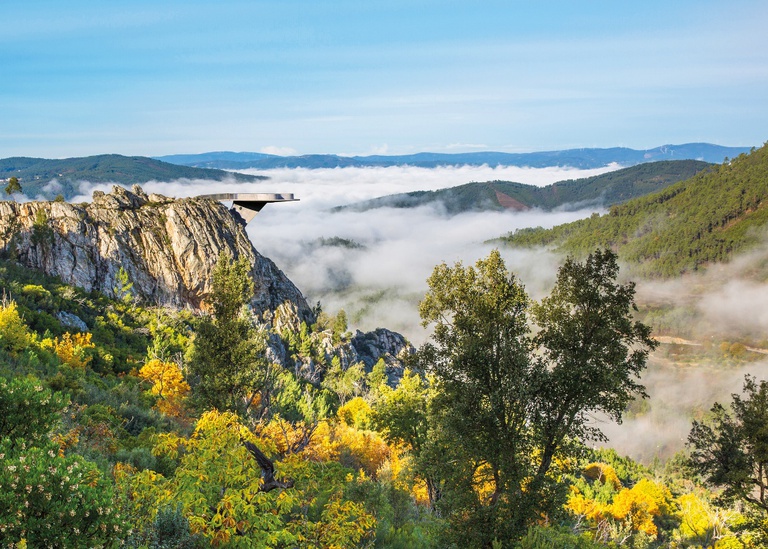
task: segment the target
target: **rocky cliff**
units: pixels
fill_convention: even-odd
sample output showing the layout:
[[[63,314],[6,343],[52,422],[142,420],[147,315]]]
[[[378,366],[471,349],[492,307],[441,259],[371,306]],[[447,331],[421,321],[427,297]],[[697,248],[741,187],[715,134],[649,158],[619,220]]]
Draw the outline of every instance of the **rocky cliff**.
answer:
[[[246,257],[252,266],[251,274],[257,288],[251,305],[258,312],[275,309],[286,301],[293,304],[302,318],[311,319],[312,313],[301,293],[273,262],[256,251],[243,228],[221,203],[204,199],[173,199],[153,194],[148,196],[136,185],[131,192],[115,185],[111,194],[96,191],[90,204],[73,204],[62,202],[0,202],[0,253],[14,258],[23,265],[59,277],[66,283],[111,295],[119,288],[118,275],[121,268],[127,273],[134,295],[147,303],[196,308],[202,307],[211,291],[211,273],[221,251],[235,258]]]
[[[365,333],[359,330],[352,334],[345,334],[341,341],[334,342],[332,330],[315,331],[307,335],[311,341],[311,346],[319,349],[319,357],[291,353],[285,340],[278,335],[287,332],[299,333],[302,320],[295,306],[289,303],[284,303],[273,312],[263,315],[262,319],[271,334],[268,344],[267,355],[271,361],[293,371],[299,377],[313,383],[321,382],[334,357],[338,357],[341,368],[345,371],[351,366],[360,363],[368,374],[379,360],[383,360],[390,385],[395,387],[402,377],[407,359],[416,351],[403,335],[384,328]]]

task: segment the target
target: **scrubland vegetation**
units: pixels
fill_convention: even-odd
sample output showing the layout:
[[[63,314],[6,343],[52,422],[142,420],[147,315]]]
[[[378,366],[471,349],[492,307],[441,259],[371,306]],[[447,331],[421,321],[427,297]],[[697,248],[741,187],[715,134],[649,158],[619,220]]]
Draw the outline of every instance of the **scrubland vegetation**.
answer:
[[[326,354],[313,335],[325,331],[339,342],[348,337],[345,314],[321,315],[316,325],[267,331],[244,306],[253,290],[244,265],[222,257],[216,270],[211,315],[142,307],[133,300],[129,280],[122,280],[116,301],[80,291],[7,262],[0,263],[0,456],[0,539],[4,546],[255,547],[761,547],[766,533],[761,422],[768,409],[766,386],[750,378],[732,410],[727,402],[693,425],[688,453],[648,468],[609,450],[592,448],[602,437],[594,413],[620,419],[644,392],[639,378],[654,344],[648,327],[633,318],[634,286],[617,282],[616,256],[597,250],[583,262],[565,261],[552,294],[536,304],[495,252],[474,266],[439,265],[420,308],[423,320],[434,328],[434,337],[411,357],[397,384],[391,384],[383,361],[367,371],[361,363],[342,368],[340,357]],[[294,357],[311,356],[324,376],[313,383],[268,359],[266,341],[281,337]],[[288,486],[264,492],[261,466],[242,443],[253,442],[274,463],[276,479]]]

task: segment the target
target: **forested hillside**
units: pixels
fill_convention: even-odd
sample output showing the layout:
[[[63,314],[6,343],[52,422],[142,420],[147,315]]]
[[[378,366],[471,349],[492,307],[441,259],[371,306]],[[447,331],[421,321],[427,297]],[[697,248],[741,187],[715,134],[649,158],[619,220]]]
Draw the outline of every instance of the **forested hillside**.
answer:
[[[607,215],[599,215],[546,230],[540,228],[520,230],[500,240],[509,246],[550,246],[564,252],[582,255],[597,247],[610,247],[618,252],[622,260],[632,266],[633,272],[653,277],[667,277],[701,269],[710,263],[727,261],[736,253],[748,249],[765,238],[765,226],[768,219],[768,144],[760,148],[658,192],[612,207]]]
[[[764,547],[766,505],[749,498],[751,433],[743,413],[717,409],[717,422],[696,424],[691,434],[692,453],[650,470],[610,450],[592,449],[601,429],[590,420],[595,413],[618,419],[643,388],[639,381],[651,348],[650,329],[632,318],[633,286],[616,283],[618,267],[611,252],[596,252],[584,262],[566,261],[550,296],[533,304],[497,252],[469,267],[438,265],[430,277],[420,316],[434,327],[434,338],[413,355],[409,368],[394,377],[388,364],[349,363],[347,346],[351,338],[343,311],[331,316],[317,310],[317,323],[309,327],[282,308],[259,317],[245,306],[254,290],[246,262],[220,256],[213,278],[210,316],[138,304],[127,276],[121,276],[113,299],[79,290],[3,259],[0,264],[0,541],[8,547],[194,547],[421,548],[512,547],[519,549],[633,547]],[[754,415],[768,388],[747,380],[742,404]],[[733,499],[720,501],[710,489],[724,483]],[[744,460],[721,460],[737,450]],[[284,358],[269,349],[284,348]]]
[[[433,191],[418,191],[386,196],[337,208],[333,211],[353,210],[362,211],[383,207],[409,208],[438,203],[449,214],[453,215],[467,211],[500,210],[508,209],[519,210],[538,208],[549,210],[560,207],[580,208],[590,206],[607,206],[662,189],[669,185],[688,178],[710,166],[704,162],[692,160],[664,161],[647,163],[588,178],[562,181],[544,187],[505,181],[475,182],[455,187]]]
[[[60,194],[67,200],[78,193],[78,182],[83,181],[94,183],[118,183],[128,185],[145,183],[149,181],[170,181],[180,179],[194,179],[217,180],[233,179],[237,181],[258,181],[266,178],[262,176],[256,176],[227,172],[216,169],[209,169],[181,166],[145,157],[129,157],[113,154],[78,158],[58,159],[50,159],[19,157],[0,159],[0,179],[17,178],[25,195],[32,197],[41,196],[50,200]],[[56,180],[59,185],[49,186],[51,180]]]

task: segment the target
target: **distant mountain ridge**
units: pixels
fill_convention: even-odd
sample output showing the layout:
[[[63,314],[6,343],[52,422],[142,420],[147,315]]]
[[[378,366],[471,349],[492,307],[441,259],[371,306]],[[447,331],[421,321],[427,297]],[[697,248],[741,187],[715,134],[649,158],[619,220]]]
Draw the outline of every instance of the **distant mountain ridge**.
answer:
[[[699,160],[712,163],[722,163],[726,157],[731,158],[750,151],[750,147],[730,147],[704,143],[690,143],[678,145],[665,145],[645,150],[638,150],[624,147],[604,148],[588,148],[522,153],[486,152],[457,153],[453,154],[425,152],[407,155],[344,156],[329,154],[316,154],[296,156],[281,156],[247,152],[215,152],[161,156],[155,158],[166,162],[189,166],[225,169],[328,168],[345,167],[383,167],[407,165],[428,168],[457,165],[474,165],[536,167],[571,167],[585,169],[602,167],[614,163],[625,166],[661,160]]]
[[[41,196],[50,199],[61,193],[67,200],[79,192],[77,182],[88,181],[92,183],[117,183],[126,185],[141,184],[154,180],[159,181],[171,181],[181,179],[225,180],[230,179],[241,182],[260,181],[267,177],[241,174],[214,169],[207,169],[178,165],[146,157],[131,157],[114,154],[62,159],[48,159],[24,157],[16,157],[0,159],[0,179],[7,179],[13,176],[18,178],[24,193],[31,197]],[[47,189],[49,183],[55,179],[59,184]]]
[[[195,154],[182,154],[153,157],[157,160],[183,166],[191,166],[203,168],[217,168],[216,163],[221,162],[244,163],[263,160],[269,158],[281,158],[275,155],[261,153],[218,151],[205,153]]]
[[[333,212],[346,210],[363,211],[384,207],[401,208],[411,208],[439,202],[447,214],[452,215],[468,211],[497,211],[506,209],[521,210],[536,208],[547,210],[570,205],[573,209],[594,205],[609,206],[662,189],[672,184],[689,178],[714,164],[693,160],[677,160],[646,163],[587,178],[562,181],[542,187],[507,181],[474,182],[454,187],[432,191],[417,191],[386,196],[334,208]]]

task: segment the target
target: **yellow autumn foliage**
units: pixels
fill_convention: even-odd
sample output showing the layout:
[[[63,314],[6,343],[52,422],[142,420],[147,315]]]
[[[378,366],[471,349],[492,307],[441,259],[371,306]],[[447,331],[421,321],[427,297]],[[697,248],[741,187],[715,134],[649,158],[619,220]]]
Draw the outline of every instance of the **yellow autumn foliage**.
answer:
[[[610,483],[616,490],[622,489],[622,485],[613,467],[607,464],[595,462],[587,465],[584,469],[583,473],[586,478],[606,484]]]
[[[597,524],[606,518],[610,513],[610,505],[605,505],[595,500],[586,497],[576,489],[572,488],[566,508],[578,516],[582,516],[591,522]]]
[[[67,332],[61,336],[53,339],[49,338],[43,339],[41,346],[46,349],[53,351],[58,357],[61,363],[75,369],[85,369],[92,359],[88,354],[87,349],[95,348],[95,344],[91,342],[92,333],[81,333],[71,334]]]
[[[714,525],[711,519],[712,513],[709,504],[693,493],[686,493],[677,498],[677,503],[680,509],[681,524],[679,528],[682,535],[685,539],[697,541],[701,543],[709,543],[712,539],[714,531]]]
[[[115,468],[116,483],[126,498],[128,512],[140,521],[139,527],[146,528],[157,514],[157,509],[168,504],[178,505],[189,522],[191,532],[202,535],[212,547],[358,547],[375,532],[376,518],[366,511],[363,504],[343,499],[346,481],[343,467],[311,461],[304,451],[277,461],[276,444],[262,435],[256,438],[233,413],[213,410],[201,415],[191,436],[185,437],[173,434],[158,434],[153,452],[179,461],[173,476],[167,478],[151,470],[139,471],[122,464]],[[296,482],[293,487],[266,492],[260,491],[261,471],[257,462],[242,445],[243,438],[252,441],[268,456],[273,456],[277,476],[290,478]]]
[[[13,354],[15,354],[27,348],[30,340],[30,334],[25,323],[19,315],[17,305],[13,300],[0,305],[0,347]]]
[[[139,372],[139,376],[153,384],[149,392],[153,395],[158,397],[155,407],[164,414],[176,417],[184,416],[184,402],[190,390],[189,384],[185,381],[182,373],[178,365],[172,362],[167,362],[156,359],[152,359],[145,364]]]
[[[310,443],[305,450],[310,459],[321,461],[339,461],[348,466],[365,471],[370,477],[375,478],[378,471],[390,455],[390,448],[378,432],[352,427],[344,421],[338,422],[321,422],[318,426]]]
[[[665,486],[647,479],[642,479],[630,489],[623,489],[615,497],[610,507],[610,511],[614,518],[622,521],[636,531],[644,532],[649,535],[657,535],[657,528],[653,521],[654,517],[662,516],[669,513],[669,505],[672,499],[671,493]]]
[[[371,423],[372,410],[370,405],[361,397],[355,397],[340,407],[337,412],[337,418],[348,426],[360,428],[368,428]]]

